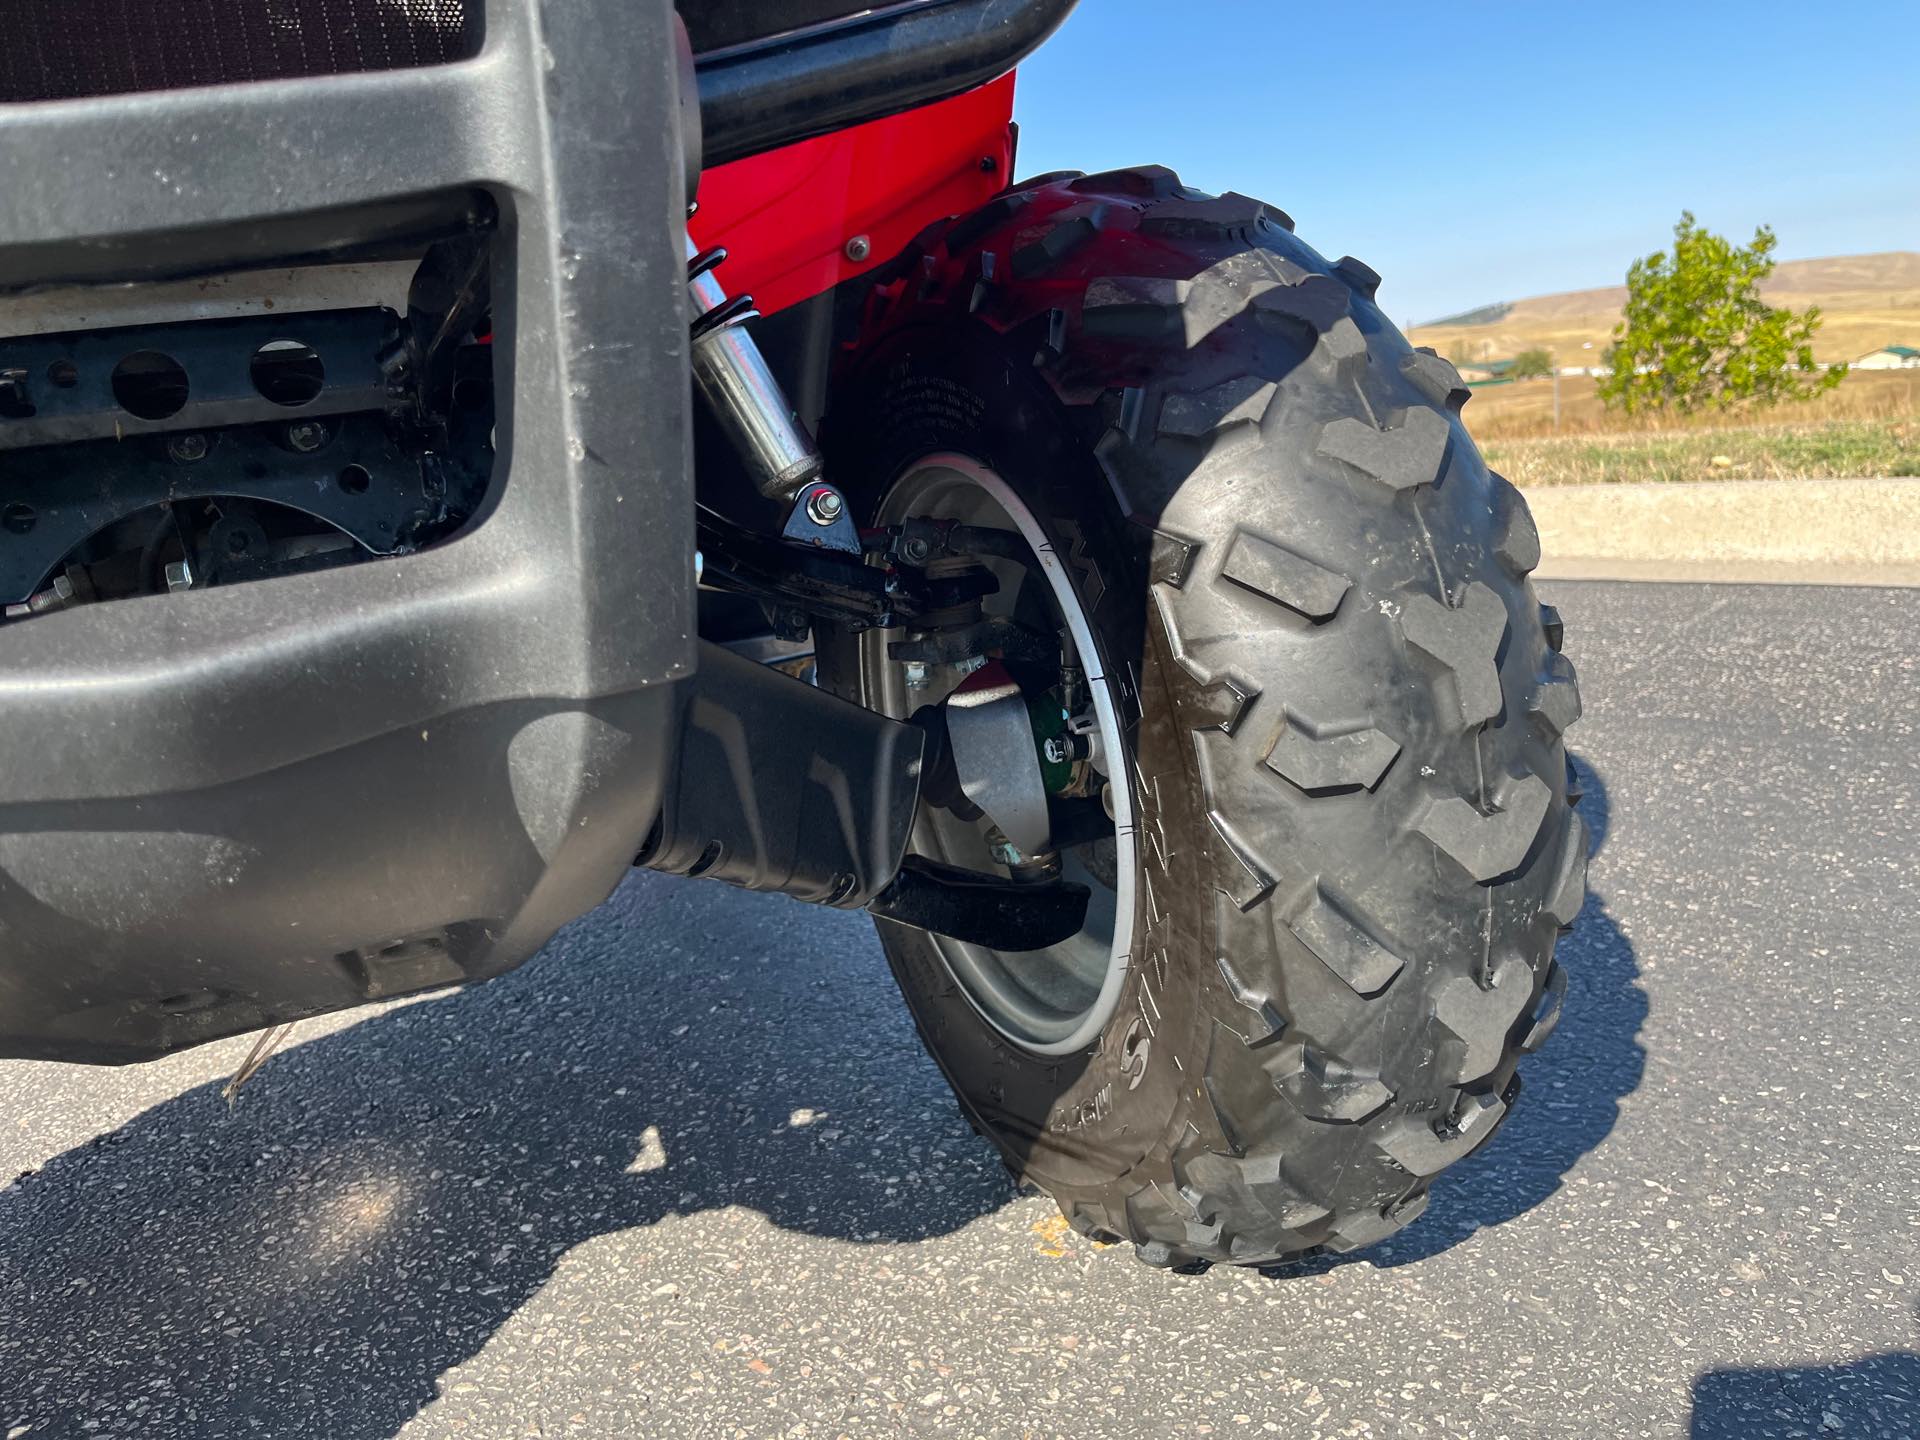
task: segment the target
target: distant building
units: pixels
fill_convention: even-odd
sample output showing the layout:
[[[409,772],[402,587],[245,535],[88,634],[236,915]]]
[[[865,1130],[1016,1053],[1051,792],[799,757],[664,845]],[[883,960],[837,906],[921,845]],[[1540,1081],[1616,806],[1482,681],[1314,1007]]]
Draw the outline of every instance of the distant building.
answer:
[[[1512,373],[1517,362],[1512,359],[1486,359],[1482,360],[1456,360],[1454,364],[1463,381],[1470,386],[1510,383],[1518,378]],[[1607,367],[1595,366],[1565,365],[1553,367],[1549,375],[1541,375],[1532,378],[1549,378],[1552,374],[1564,378],[1603,377],[1611,372]]]
[[[1509,373],[1515,362],[1510,359],[1467,361],[1456,362],[1456,369],[1468,386],[1506,381],[1512,378]]]
[[[1920,348],[1902,345],[1887,345],[1860,357],[1851,363],[1851,368],[1863,370],[1878,370],[1912,368],[1920,369]]]

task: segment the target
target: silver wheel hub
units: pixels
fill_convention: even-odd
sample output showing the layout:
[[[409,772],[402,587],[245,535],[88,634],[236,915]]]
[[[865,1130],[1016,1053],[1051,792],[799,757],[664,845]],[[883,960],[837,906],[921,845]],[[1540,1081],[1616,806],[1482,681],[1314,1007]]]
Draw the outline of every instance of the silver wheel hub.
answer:
[[[934,934],[928,938],[969,1002],[1001,1033],[1027,1051],[1049,1055],[1070,1054],[1093,1044],[1118,1006],[1131,958],[1136,866],[1133,802],[1121,738],[1118,703],[1092,628],[1063,561],[1036,516],[999,475],[964,456],[940,453],[911,466],[897,481],[880,509],[879,524],[898,524],[910,515],[1019,531],[1038,564],[983,557],[1000,582],[1000,591],[985,602],[988,615],[1019,616],[1026,625],[1060,633],[1063,658],[1080,672],[1081,699],[1057,738],[1066,752],[1089,757],[1100,805],[1112,822],[1111,834],[1061,847],[1057,865],[1062,878],[1089,886],[1093,894],[1081,933],[1042,950],[1006,954]],[[977,870],[1011,869],[1053,845],[1042,765],[1045,741],[1036,734],[1027,699],[1000,665],[962,674],[966,667],[894,662],[886,653],[895,632],[867,632],[861,643],[861,684],[868,705],[900,718],[924,704],[946,702],[954,759],[963,792],[985,815],[974,822],[926,806],[916,822],[912,850],[928,858]]]

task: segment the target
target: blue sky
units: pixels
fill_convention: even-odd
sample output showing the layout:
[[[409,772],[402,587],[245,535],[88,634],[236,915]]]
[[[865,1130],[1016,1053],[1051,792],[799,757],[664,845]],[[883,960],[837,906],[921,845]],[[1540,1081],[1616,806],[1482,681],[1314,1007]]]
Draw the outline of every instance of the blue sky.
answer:
[[[1061,31],[1021,68],[1016,114],[1022,126],[1020,174],[1164,162],[1206,190],[1236,189],[1276,204],[1294,217],[1300,236],[1330,258],[1351,252],[1384,275],[1380,299],[1398,322],[1424,321],[1482,303],[1621,282],[1630,259],[1663,246],[1684,207],[1713,229],[1747,238],[1758,222],[1775,227],[1782,259],[1920,247],[1920,4],[1913,0],[1805,0],[1801,3],[1486,3],[1293,6],[1280,0],[1083,0]]]

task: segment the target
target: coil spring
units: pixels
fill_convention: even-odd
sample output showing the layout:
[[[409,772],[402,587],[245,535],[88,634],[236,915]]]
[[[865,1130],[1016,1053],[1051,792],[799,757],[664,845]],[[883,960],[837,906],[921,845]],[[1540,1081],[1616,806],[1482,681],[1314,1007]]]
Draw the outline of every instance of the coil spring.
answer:
[[[708,335],[746,323],[759,315],[751,296],[743,294],[726,299],[699,315],[692,323],[690,331],[691,339],[696,342]],[[712,271],[725,261],[728,253],[724,247],[715,246],[700,252],[689,260],[687,279],[689,284]]]

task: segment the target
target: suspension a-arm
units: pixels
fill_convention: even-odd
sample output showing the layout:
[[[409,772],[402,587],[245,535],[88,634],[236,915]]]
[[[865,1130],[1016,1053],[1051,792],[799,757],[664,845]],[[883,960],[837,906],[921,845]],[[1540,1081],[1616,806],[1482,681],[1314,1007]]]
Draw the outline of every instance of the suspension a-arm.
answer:
[[[928,575],[919,566],[932,556],[978,552],[977,537],[1001,533],[910,521],[905,526],[860,534],[860,551],[849,553],[750,530],[703,506],[696,517],[704,583],[819,618],[829,619],[849,629],[894,628],[973,604],[999,588],[992,571],[976,565],[942,575]]]

